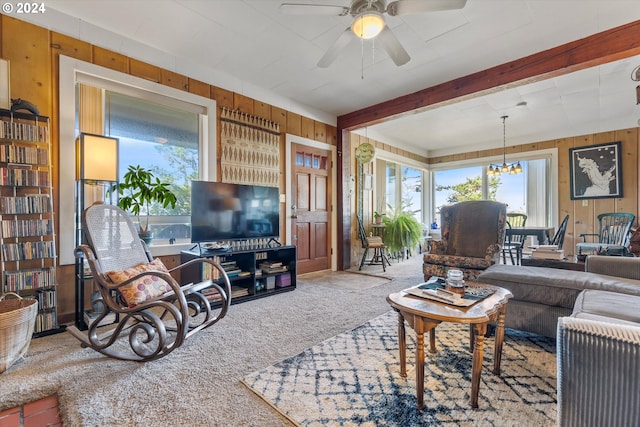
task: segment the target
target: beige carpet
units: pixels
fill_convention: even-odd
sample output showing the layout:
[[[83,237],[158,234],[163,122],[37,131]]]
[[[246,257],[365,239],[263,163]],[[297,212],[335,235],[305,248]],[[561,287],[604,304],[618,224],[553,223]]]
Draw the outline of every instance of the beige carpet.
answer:
[[[274,364],[389,311],[385,297],[390,293],[422,282],[421,260],[416,257],[408,261],[393,263],[387,274],[392,279],[381,285],[362,290],[314,285],[301,278],[295,291],[232,306],[226,318],[211,328],[191,338],[181,347],[163,359],[145,364],[108,359],[92,350],[81,348],[78,342],[67,333],[34,339],[26,356],[0,376],[0,410],[57,393],[60,400],[61,416],[66,426],[291,426],[290,422],[240,382],[246,375]],[[369,267],[367,272],[374,272],[379,267]],[[370,280],[371,276],[361,275],[363,280]]]
[[[239,382],[245,375],[273,364],[340,333],[350,330],[390,309],[384,298],[390,293],[422,281],[420,258],[393,265],[397,278],[379,286],[363,290],[346,289],[314,285],[301,278],[295,291],[232,306],[226,318],[190,339],[180,348],[161,360],[144,364],[111,360],[89,349],[85,349],[68,333],[34,339],[26,356],[0,376],[0,410],[57,393],[64,425],[72,426],[289,426],[290,422]],[[370,280],[371,276],[361,275],[363,280]]]

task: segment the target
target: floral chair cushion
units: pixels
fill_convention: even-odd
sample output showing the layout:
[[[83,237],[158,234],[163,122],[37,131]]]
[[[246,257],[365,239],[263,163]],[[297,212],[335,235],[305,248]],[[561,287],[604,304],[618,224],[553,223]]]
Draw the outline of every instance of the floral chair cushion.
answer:
[[[133,307],[143,302],[154,299],[171,290],[170,286],[166,281],[159,277],[151,275],[145,275],[118,289],[127,305]],[[110,271],[106,273],[111,281],[117,284],[134,277],[145,271],[152,271],[169,272],[160,259],[156,259],[149,263],[138,265],[125,270],[115,271]]]

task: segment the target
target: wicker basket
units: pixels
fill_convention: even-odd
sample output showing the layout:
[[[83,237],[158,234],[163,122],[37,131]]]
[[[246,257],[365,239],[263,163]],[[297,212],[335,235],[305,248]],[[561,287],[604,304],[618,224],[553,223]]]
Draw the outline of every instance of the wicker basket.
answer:
[[[32,337],[38,310],[38,304],[36,300],[31,298],[22,298],[18,295],[13,293],[8,293],[0,296],[0,373],[2,373],[27,352]],[[3,299],[10,294],[18,298],[8,299]]]

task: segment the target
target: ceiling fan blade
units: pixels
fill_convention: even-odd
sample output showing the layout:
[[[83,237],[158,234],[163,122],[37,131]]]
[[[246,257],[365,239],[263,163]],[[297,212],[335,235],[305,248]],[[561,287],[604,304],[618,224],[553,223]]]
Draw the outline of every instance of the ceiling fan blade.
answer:
[[[376,38],[393,61],[398,66],[403,65],[410,61],[410,56],[402,46],[389,27],[385,25],[384,29],[382,31]]]
[[[349,8],[342,6],[323,5],[315,4],[291,3],[282,3],[279,8],[280,13],[291,15],[320,15],[341,16],[346,16],[349,12]]]
[[[387,9],[387,13],[392,16],[414,14],[437,11],[461,9],[466,5],[467,0],[398,0],[388,4]]]
[[[329,48],[323,56],[319,61],[317,65],[322,68],[326,68],[330,66],[332,62],[336,59],[339,53],[351,42],[353,34],[349,26],[336,40]]]

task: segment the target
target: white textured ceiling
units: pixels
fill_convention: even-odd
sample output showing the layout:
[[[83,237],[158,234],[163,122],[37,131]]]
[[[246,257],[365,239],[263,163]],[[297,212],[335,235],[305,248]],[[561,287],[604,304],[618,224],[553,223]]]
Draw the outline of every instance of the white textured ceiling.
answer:
[[[322,120],[331,121],[337,116],[448,81],[640,19],[640,0],[469,0],[463,9],[387,18],[388,24],[411,56],[411,62],[397,68],[384,52],[367,42],[352,41],[329,68],[317,68],[316,63],[326,50],[351,22],[350,17],[284,15],[279,13],[280,0],[48,0],[45,4],[48,9],[44,15],[14,16],[239,93]],[[369,127],[368,136],[425,155],[437,155],[502,145],[502,124],[500,116],[507,114],[507,140],[509,145],[637,126],[640,110],[636,105],[635,84],[630,78],[631,71],[640,64],[640,58],[632,58],[529,85],[518,87]],[[349,5],[349,0],[306,0],[307,3]],[[523,109],[514,107],[520,100],[528,103]]]

